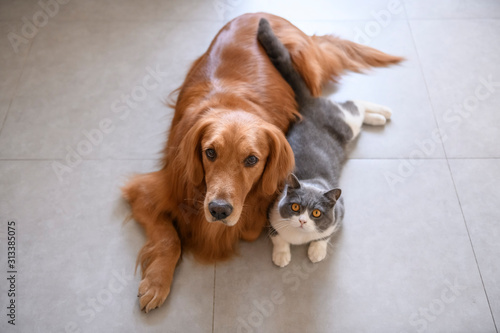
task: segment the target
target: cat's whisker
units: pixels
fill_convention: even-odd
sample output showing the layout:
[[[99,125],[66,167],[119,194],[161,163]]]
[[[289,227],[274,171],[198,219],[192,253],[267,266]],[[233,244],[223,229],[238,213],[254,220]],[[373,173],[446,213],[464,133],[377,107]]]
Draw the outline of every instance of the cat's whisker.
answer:
[[[278,232],[281,230],[282,230],[288,226],[282,226],[278,228],[274,228],[275,231]]]
[[[286,222],[280,222],[276,223],[273,227],[276,231],[276,229],[282,227],[287,226],[290,224]]]
[[[282,225],[284,225],[289,224],[287,223],[291,220],[287,219],[285,220],[280,220],[276,221],[275,225],[277,226]]]
[[[288,224],[284,224],[282,225],[278,225],[273,229],[278,230],[284,228],[290,225]]]
[[[271,236],[272,233],[277,232],[280,230],[284,229],[284,228],[288,227],[288,223],[285,223],[281,222],[283,223],[278,223],[273,226],[273,229],[275,230],[270,229],[268,232],[268,236]]]

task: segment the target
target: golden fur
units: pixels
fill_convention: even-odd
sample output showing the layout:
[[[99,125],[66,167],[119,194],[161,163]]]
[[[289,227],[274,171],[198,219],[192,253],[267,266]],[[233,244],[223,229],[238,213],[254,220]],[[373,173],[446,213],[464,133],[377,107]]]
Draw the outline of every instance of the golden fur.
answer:
[[[206,53],[193,63],[179,92],[170,132],[164,153],[163,166],[159,171],[134,177],[123,189],[124,196],[130,203],[134,217],[145,229],[148,240],[139,255],[142,271],[142,280],[139,287],[140,307],[148,311],[162,304],[169,293],[175,267],[183,249],[192,251],[199,260],[207,262],[229,258],[235,251],[239,239],[251,241],[258,237],[267,220],[267,211],[279,186],[294,167],[293,154],[284,135],[290,125],[298,116],[293,92],[274,67],[257,41],[256,33],[260,17],[266,17],[276,34],[289,50],[294,63],[315,96],[320,95],[322,84],[341,75],[346,70],[359,72],[371,66],[386,66],[403,60],[371,48],[331,36],[308,36],[284,19],[268,14],[244,14],[225,25],[215,37]],[[235,208],[225,223],[212,222],[207,206],[213,198],[226,200]],[[249,155],[256,155],[260,161],[253,167],[245,167],[243,161]],[[208,147],[217,150],[217,160],[209,161],[203,153]]]

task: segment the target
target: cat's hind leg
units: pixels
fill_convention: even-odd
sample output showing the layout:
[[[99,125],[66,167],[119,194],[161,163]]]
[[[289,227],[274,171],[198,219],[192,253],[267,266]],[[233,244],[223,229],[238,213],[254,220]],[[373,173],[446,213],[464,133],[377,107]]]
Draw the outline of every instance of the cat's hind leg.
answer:
[[[326,256],[327,254],[327,250],[329,238],[325,240],[323,240],[315,241],[311,242],[308,249],[308,256],[310,260],[314,263],[322,261]]]
[[[384,106],[369,102],[361,101],[352,101],[357,106],[359,110],[364,109],[364,116],[363,123],[374,126],[381,126],[385,124],[392,116],[392,112],[390,108]]]
[[[343,114],[343,118],[345,122],[350,128],[352,132],[352,137],[347,137],[348,141],[352,140],[358,136],[361,130],[362,125],[365,117],[365,111],[366,109],[363,105],[359,106],[354,102],[349,101],[337,104]]]
[[[287,242],[279,235],[271,236],[273,244],[273,249],[272,260],[274,264],[280,267],[285,267],[290,263],[291,259],[290,244]]]
[[[383,126],[392,115],[392,111],[388,108],[384,106],[373,103],[361,101],[348,101],[343,103],[335,103],[340,110],[343,116],[343,119],[350,128],[352,132],[352,136],[348,135],[346,137],[346,143],[356,138],[360,133],[362,125],[366,124],[374,126]]]

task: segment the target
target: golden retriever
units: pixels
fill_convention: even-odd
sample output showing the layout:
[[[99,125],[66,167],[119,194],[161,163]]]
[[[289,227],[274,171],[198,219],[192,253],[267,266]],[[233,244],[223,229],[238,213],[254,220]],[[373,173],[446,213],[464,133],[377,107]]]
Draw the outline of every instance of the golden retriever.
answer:
[[[293,153],[285,137],[289,124],[299,118],[292,90],[272,64],[255,38],[260,18],[265,17],[271,24],[273,31],[289,50],[294,63],[315,96],[320,95],[322,84],[341,75],[345,70],[360,71],[371,66],[385,66],[400,62],[402,58],[388,55],[375,49],[331,36],[308,36],[284,19],[270,14],[259,13],[243,15],[226,24],[215,37],[206,53],[193,63],[179,92],[161,170],[134,177],[123,189],[124,196],[131,205],[133,217],[146,229],[147,241],[137,257],[142,269],[142,280],[139,287],[140,307],[146,312],[161,305],[169,294],[174,271],[182,250],[191,250],[197,259],[206,262],[225,259],[234,254],[239,239],[251,241],[258,237],[266,223],[268,207],[275,197],[277,190],[294,166]]]

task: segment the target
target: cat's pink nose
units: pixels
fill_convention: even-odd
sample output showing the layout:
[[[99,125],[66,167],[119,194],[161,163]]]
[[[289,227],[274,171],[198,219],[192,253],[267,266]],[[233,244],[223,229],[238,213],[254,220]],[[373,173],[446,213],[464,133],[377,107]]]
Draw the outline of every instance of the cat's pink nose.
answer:
[[[299,221],[301,224],[302,225],[307,223],[307,221],[302,219],[299,219]]]

